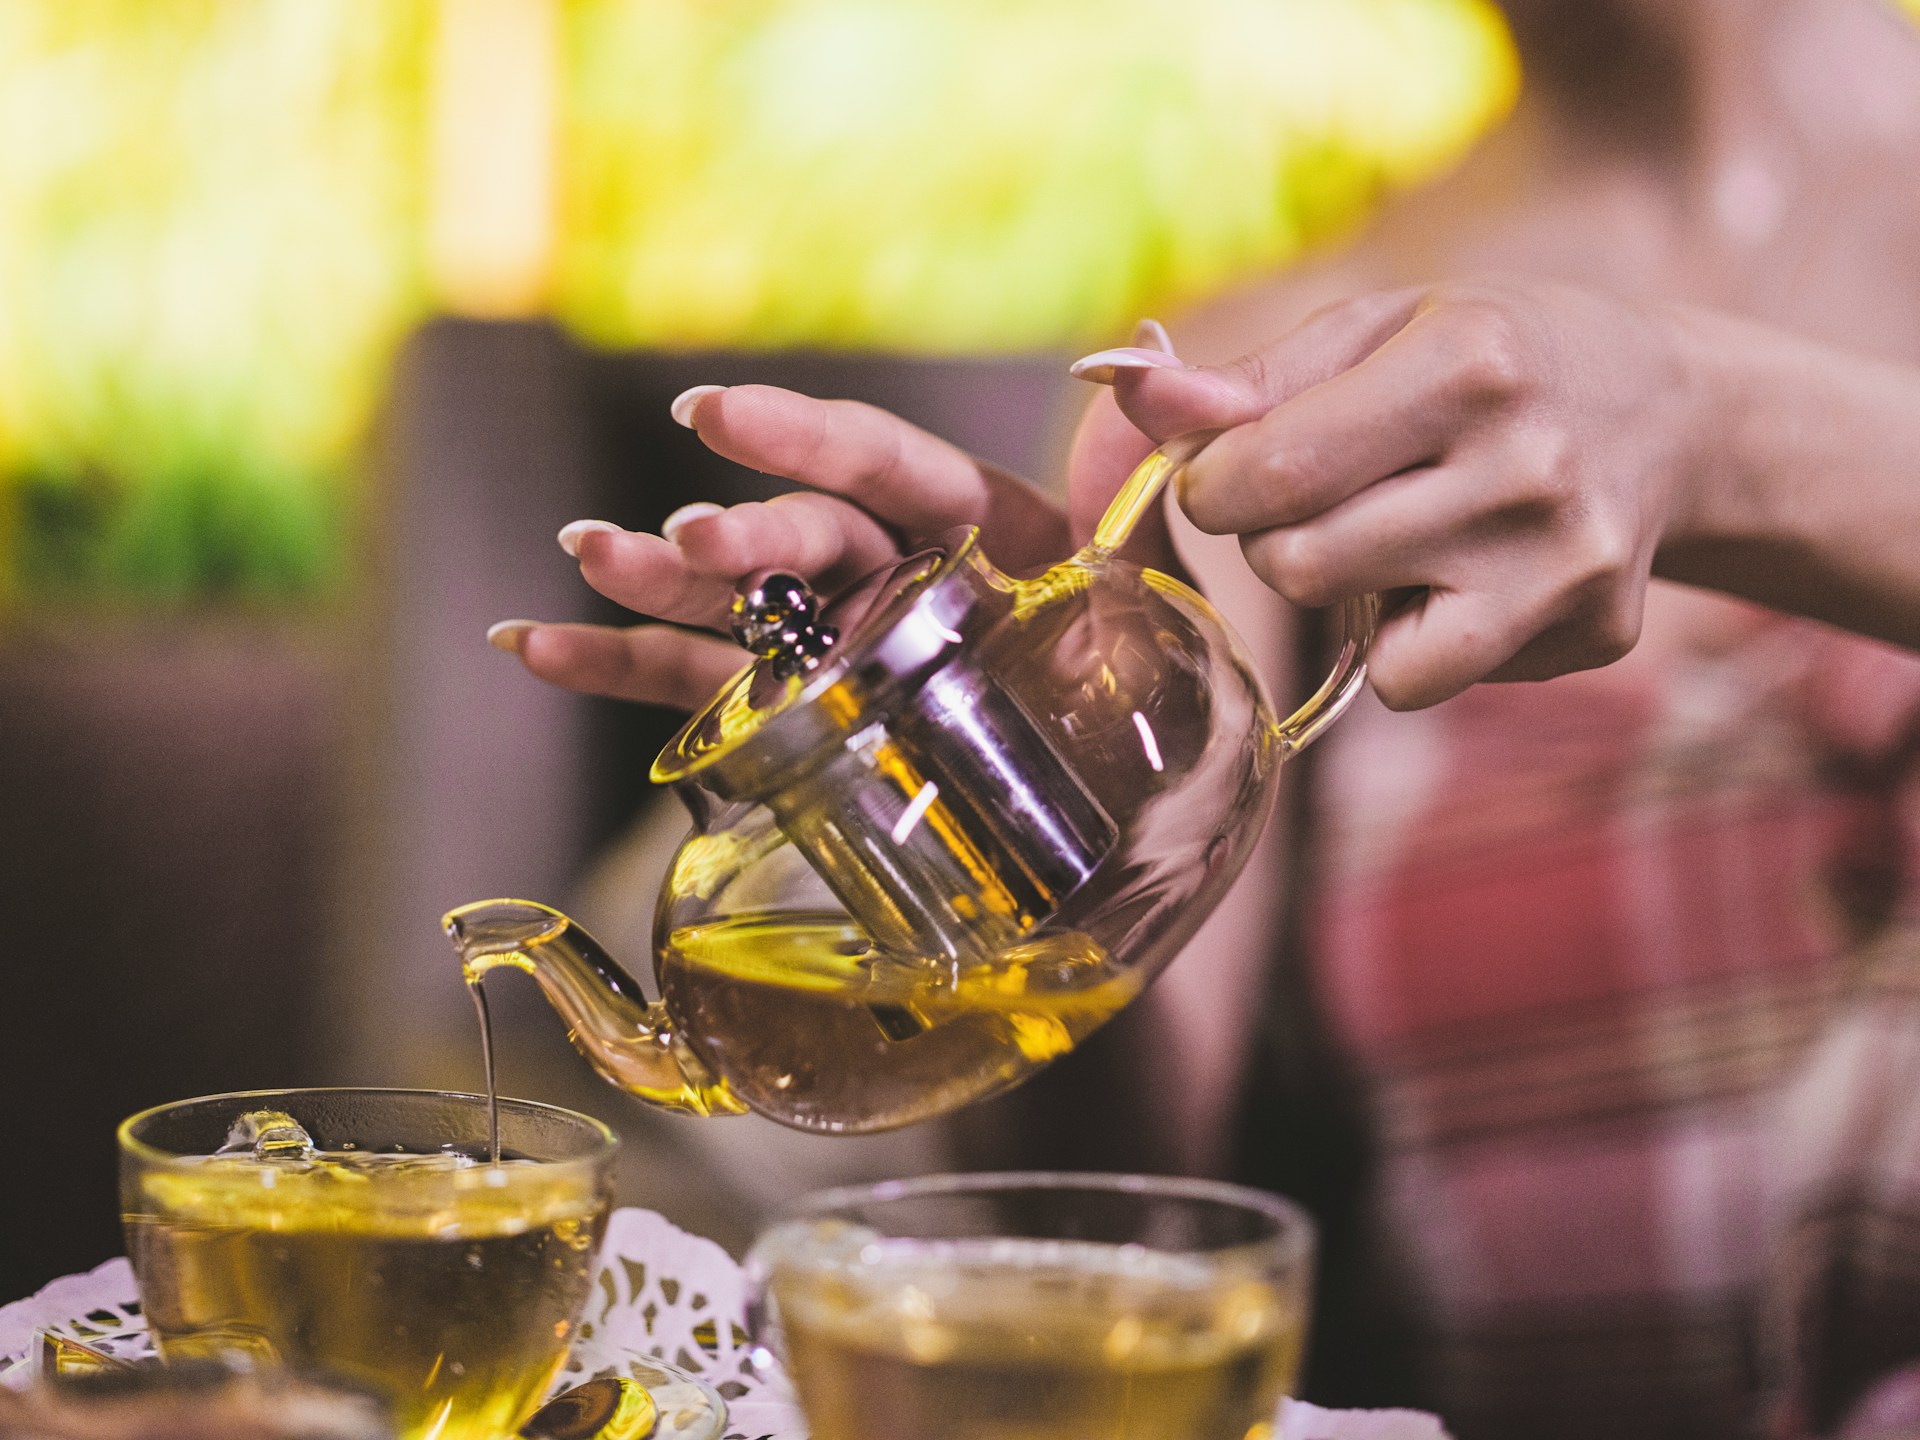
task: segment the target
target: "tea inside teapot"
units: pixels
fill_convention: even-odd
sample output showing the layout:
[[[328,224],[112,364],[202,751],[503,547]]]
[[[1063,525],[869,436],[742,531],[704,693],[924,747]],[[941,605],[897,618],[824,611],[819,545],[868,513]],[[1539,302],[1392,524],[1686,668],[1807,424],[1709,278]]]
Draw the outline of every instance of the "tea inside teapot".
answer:
[[[1373,600],[1346,606],[1347,638],[1333,676],[1295,716],[1278,721],[1238,640],[1208,601],[1174,578],[1116,558],[1137,518],[1201,442],[1175,443],[1143,462],[1082,551],[1032,580],[1005,576],[984,556],[974,530],[954,532],[821,607],[796,577],[750,579],[736,607],[736,637],[759,654],[661,753],[653,777],[680,792],[694,818],[661,890],[654,931],[656,1002],[568,917],[529,902],[489,900],[446,917],[470,981],[504,965],[531,972],[602,1076],[650,1102],[703,1115],[751,1109],[804,1130],[852,1134],[925,1120],[1006,1088],[1074,1047],[1131,1000],[1184,944],[1240,870],[1267,816],[1280,760],[1319,733],[1361,688]]]
[[[577,1048],[608,1081],[656,1105],[702,1115],[756,1111],[802,1129],[852,1134],[908,1124],[994,1093],[1067,1051],[1135,997],[1141,975],[1116,965],[1085,935],[1053,934],[958,973],[878,952],[845,913],[792,911],[742,915],[676,931],[656,959],[661,1001],[650,1005],[592,937],[566,916],[529,902],[492,901],[454,911],[447,919],[473,981],[504,965],[530,972],[564,1019]],[[543,920],[538,937],[488,952],[501,932]]]

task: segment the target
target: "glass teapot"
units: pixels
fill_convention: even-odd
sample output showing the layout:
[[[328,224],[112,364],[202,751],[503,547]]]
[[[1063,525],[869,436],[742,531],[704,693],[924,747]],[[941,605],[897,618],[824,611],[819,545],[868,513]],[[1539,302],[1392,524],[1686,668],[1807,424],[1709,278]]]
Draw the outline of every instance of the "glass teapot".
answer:
[[[1138,519],[1210,436],[1162,446],[1133,473],[1084,549],[1034,579],[1013,579],[991,564],[971,527],[943,535],[822,607],[794,576],[751,577],[734,604],[735,637],[760,656],[684,726],[654,764],[653,779],[677,789],[694,818],[663,883],[654,930],[655,1001],[586,933],[558,911],[523,900],[479,901],[444,917],[471,984],[503,965],[532,973],[588,1061],[611,1083],[658,1106],[705,1115],[752,1110],[799,1129],[851,1135],[921,1121],[1007,1088],[1068,1051],[1133,999],[1194,933],[1244,865],[1269,812],[1280,763],[1338,717],[1362,687],[1378,597],[1347,603],[1333,673],[1294,715],[1278,720],[1240,641],[1206,599],[1171,576],[1116,558]]]

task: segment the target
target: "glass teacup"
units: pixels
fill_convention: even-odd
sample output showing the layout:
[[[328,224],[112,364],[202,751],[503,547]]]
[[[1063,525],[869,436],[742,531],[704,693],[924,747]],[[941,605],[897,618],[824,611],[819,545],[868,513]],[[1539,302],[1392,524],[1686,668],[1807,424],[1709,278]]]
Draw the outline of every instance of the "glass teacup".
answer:
[[[1290,1202],[1239,1187],[1177,1179],[1042,1173],[939,1176],[822,1193],[761,1236],[747,1262],[755,1340],[785,1360],[816,1440],[1231,1440],[1266,1436],[1282,1398],[1295,1383],[1305,1335],[1314,1240],[1311,1222]]]
[[[496,1440],[511,1435],[543,1399],[563,1364],[591,1286],[611,1202],[612,1132],[591,1117],[526,1101],[499,1101],[501,1163],[488,1163],[488,1111],[485,1097],[414,1091],[331,1089],[229,1094],[171,1104],[134,1116],[120,1127],[123,1217],[145,1314],[164,1358],[291,1366],[356,1381],[390,1400],[400,1440]]]

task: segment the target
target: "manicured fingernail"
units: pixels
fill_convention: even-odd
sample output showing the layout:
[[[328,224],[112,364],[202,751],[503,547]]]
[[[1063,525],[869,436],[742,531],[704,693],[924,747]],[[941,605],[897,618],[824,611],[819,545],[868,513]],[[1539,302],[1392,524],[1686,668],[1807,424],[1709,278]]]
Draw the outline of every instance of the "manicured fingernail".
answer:
[[[1137,347],[1127,347],[1100,351],[1077,360],[1068,368],[1072,377],[1102,384],[1112,384],[1117,371],[1159,368],[1182,369],[1186,368],[1178,358],[1164,351]]]
[[[662,522],[660,533],[666,540],[673,541],[679,528],[688,522],[706,516],[724,513],[724,506],[709,502],[695,502],[683,506],[673,512]]]
[[[684,391],[671,402],[670,413],[674,421],[687,428],[695,428],[694,412],[700,401],[707,396],[721,392],[728,387],[718,385],[706,384],[692,387]]]
[[[1169,355],[1175,354],[1174,346],[1165,327],[1155,319],[1145,318],[1138,322],[1132,340],[1133,346],[1161,351]]]
[[[487,642],[496,648],[511,654],[521,654],[526,636],[540,623],[523,619],[511,619],[495,623],[486,632]]]
[[[621,528],[611,523],[599,520],[585,519],[572,522],[562,528],[558,533],[557,539],[560,546],[568,555],[577,558],[581,542],[585,535],[598,532],[619,533]]]

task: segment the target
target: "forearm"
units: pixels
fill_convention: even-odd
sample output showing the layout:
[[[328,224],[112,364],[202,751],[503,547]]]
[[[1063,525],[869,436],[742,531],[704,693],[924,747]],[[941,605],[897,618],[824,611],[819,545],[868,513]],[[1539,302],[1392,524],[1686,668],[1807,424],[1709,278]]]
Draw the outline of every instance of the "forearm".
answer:
[[[1694,448],[1655,559],[1655,575],[1701,585],[1905,645],[1920,647],[1920,370],[1863,358],[1722,317],[1683,312],[1677,322],[1700,417]]]

